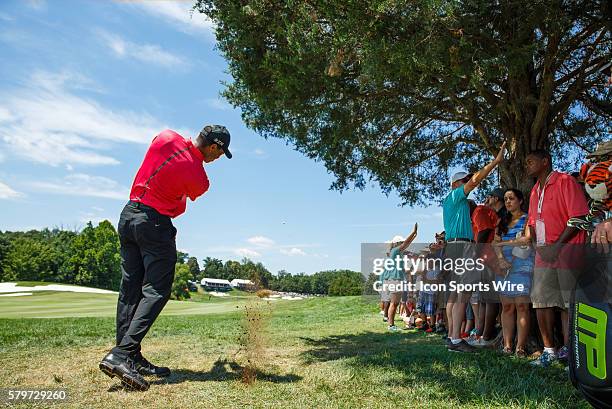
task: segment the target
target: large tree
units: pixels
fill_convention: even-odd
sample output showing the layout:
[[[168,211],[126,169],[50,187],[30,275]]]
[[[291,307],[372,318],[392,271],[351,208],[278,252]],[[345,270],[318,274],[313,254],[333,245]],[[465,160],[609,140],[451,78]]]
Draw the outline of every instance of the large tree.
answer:
[[[282,138],[309,157],[321,161],[336,178],[333,187],[341,190],[353,186],[361,188],[373,180],[386,192],[397,191],[405,204],[425,203],[447,190],[447,171],[458,166],[474,169],[489,161],[504,140],[508,142],[509,158],[499,167],[502,185],[529,189],[523,163],[528,150],[549,147],[561,169],[576,169],[578,160],[597,142],[606,138],[612,113],[609,88],[601,68],[612,59],[609,1],[599,0],[544,1],[338,0],[197,0],[195,8],[214,20],[218,45],[227,60],[233,80],[223,93],[233,105],[241,108],[245,124],[262,135]]]

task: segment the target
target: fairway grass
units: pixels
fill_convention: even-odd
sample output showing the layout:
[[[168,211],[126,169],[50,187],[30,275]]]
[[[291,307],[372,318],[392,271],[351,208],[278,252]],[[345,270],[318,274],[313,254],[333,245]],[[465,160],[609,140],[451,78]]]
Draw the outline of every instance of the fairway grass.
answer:
[[[106,294],[46,291],[37,291],[30,295],[15,297],[0,297],[0,318],[52,318],[75,317],[115,317],[118,294]],[[236,307],[244,304],[248,298],[242,293],[227,297],[216,297],[199,294],[194,294],[194,301],[182,302],[170,300],[163,311],[165,315],[179,315],[219,313],[233,311]]]
[[[572,387],[560,366],[546,370],[530,367],[526,360],[502,357],[490,351],[467,355],[447,352],[439,336],[405,332],[387,333],[374,303],[365,303],[361,297],[327,297],[297,301],[277,302],[262,304],[272,312],[266,331],[267,345],[261,353],[256,380],[251,386],[241,382],[241,367],[246,364],[240,342],[243,307],[229,306],[231,311],[211,314],[170,315],[164,311],[143,343],[143,352],[152,362],[170,366],[174,373],[167,379],[150,378],[152,384],[149,392],[126,392],[115,379],[110,379],[98,370],[98,362],[113,345],[114,318],[0,319],[0,387],[67,388],[71,401],[56,406],[76,408],[158,407],[163,408],[242,408],[246,407],[335,408],[371,407],[376,408],[488,408],[492,407],[567,408],[588,408],[587,404]]]

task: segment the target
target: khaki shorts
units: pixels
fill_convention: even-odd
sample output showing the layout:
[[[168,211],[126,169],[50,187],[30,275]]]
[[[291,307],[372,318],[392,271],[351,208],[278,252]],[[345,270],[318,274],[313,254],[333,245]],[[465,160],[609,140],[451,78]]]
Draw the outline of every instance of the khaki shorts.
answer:
[[[383,289],[381,293],[381,297],[388,299],[392,303],[396,304],[400,304],[402,295],[402,280],[385,280],[383,284]],[[393,292],[386,286],[395,286]]]
[[[577,272],[574,270],[549,267],[536,267],[534,270],[531,290],[530,295],[533,308],[551,308],[556,307],[569,309],[571,295],[576,283],[576,276]]]
[[[454,281],[461,284],[473,284],[479,282],[482,276],[482,271],[475,269],[473,263],[476,258],[475,253],[476,248],[474,243],[470,242],[450,242],[446,244],[444,256],[446,261],[448,259],[453,260],[453,264],[458,266],[463,264],[466,260],[470,260],[472,264],[469,269],[463,268],[457,268],[449,273],[446,282]]]

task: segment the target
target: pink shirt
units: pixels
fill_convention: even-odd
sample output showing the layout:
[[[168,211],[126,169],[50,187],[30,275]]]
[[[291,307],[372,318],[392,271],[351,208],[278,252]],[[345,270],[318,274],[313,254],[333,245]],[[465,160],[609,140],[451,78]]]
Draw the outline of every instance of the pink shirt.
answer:
[[[579,185],[571,175],[554,171],[545,187],[541,213],[539,217],[545,224],[545,242],[550,245],[557,240],[565,229],[570,218],[586,215],[589,210],[585,196]],[[528,225],[534,227],[538,218],[538,204],[540,189],[539,180],[531,190],[529,206],[529,214]],[[586,239],[586,231],[579,231],[568,243],[576,244],[585,243]],[[570,257],[569,253],[578,250],[578,246],[566,246],[563,253]],[[543,266],[548,264],[541,260],[539,254],[536,257],[536,266]],[[555,266],[560,263],[553,263],[549,266]]]
[[[154,138],[135,177],[130,194],[130,200],[142,203],[155,209],[160,213],[175,218],[186,210],[186,198],[189,197],[192,201],[206,192],[209,187],[209,181],[203,166],[203,155],[191,141],[171,130],[165,130]]]

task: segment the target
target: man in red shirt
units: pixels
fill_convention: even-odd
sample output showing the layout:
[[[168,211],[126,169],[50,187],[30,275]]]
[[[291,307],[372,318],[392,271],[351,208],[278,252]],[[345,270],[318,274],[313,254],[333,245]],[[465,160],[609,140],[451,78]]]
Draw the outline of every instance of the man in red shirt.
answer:
[[[537,252],[535,262],[532,287],[530,296],[537,318],[544,345],[544,353],[532,364],[540,366],[548,366],[557,359],[566,359],[568,352],[569,332],[568,310],[571,292],[575,283],[575,272],[581,257],[579,253],[582,247],[577,244],[585,243],[586,233],[574,227],[567,226],[567,222],[570,218],[586,215],[589,209],[583,191],[574,178],[569,175],[552,170],[552,161],[549,153],[542,150],[531,151],[526,160],[526,170],[529,175],[538,179],[530,194],[528,225],[531,230],[531,236]],[[561,315],[564,345],[557,353],[554,348],[553,333],[555,308],[561,309]]]
[[[116,325],[116,345],[99,364],[100,369],[111,378],[117,376],[128,389],[147,390],[150,385],[141,375],[169,376],[169,368],[154,366],[141,355],[141,342],[169,299],[174,276],[177,255],[175,238],[177,233],[170,219],[185,212],[187,196],[193,201],[209,189],[209,180],[202,165],[216,160],[224,153],[229,158],[233,157],[229,151],[230,135],[224,126],[215,125],[204,127],[194,143],[171,130],[165,130],[154,138],[135,177],[130,194],[130,199],[121,214],[118,226],[120,245],[122,277],[117,306]]]

